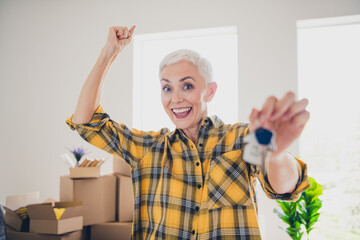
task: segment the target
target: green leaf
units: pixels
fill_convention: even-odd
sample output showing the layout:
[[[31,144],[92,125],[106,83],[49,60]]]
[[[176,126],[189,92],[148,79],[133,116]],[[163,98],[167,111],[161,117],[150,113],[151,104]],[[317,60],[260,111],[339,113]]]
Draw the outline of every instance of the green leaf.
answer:
[[[301,239],[303,234],[305,233],[303,232],[302,231],[299,235],[299,239],[298,237],[299,240]]]
[[[284,216],[280,218],[286,223],[290,225],[291,225],[290,221],[289,221],[288,217]]]

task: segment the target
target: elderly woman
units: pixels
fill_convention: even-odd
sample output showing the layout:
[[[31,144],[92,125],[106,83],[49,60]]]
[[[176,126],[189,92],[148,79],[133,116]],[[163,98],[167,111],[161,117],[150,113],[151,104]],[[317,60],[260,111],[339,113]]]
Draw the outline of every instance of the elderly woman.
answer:
[[[99,104],[102,87],[106,73],[114,59],[131,41],[135,27],[130,28],[113,26],[109,29],[108,38],[95,65],[82,88],[75,113],[65,122],[89,143],[115,156],[123,158],[131,168],[133,187],[135,200],[132,239],[261,239],[257,219],[257,207],[254,189],[257,177],[267,196],[274,199],[296,200],[309,185],[306,173],[306,164],[286,153],[287,147],[300,135],[310,115],[306,110],[307,100],[296,101],[293,93],[289,92],[281,99],[269,96],[261,110],[253,109],[250,118],[251,124],[224,124],[217,116],[207,116],[207,104],[215,95],[218,86],[212,81],[211,67],[208,61],[192,50],[179,50],[166,56],[160,65],[161,99],[164,109],[177,128],[171,132],[166,128],[156,131],[145,132],[129,128],[112,120]],[[241,157],[245,145],[243,139],[248,133],[254,131],[256,118],[260,120],[260,125],[276,132],[276,151],[272,151],[265,175],[258,166],[247,163]]]

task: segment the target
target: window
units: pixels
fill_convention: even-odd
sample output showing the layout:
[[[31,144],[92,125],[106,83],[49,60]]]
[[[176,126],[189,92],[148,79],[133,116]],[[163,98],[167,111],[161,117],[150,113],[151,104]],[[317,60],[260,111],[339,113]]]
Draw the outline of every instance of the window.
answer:
[[[174,126],[162,107],[160,91],[160,82],[158,74],[160,61],[170,52],[183,48],[195,50],[205,57],[211,62],[213,70],[213,80],[217,82],[218,88],[215,96],[208,106],[208,114],[211,115],[215,114],[219,117],[226,123],[233,123],[238,121],[238,54],[238,49],[237,32],[236,27],[232,26],[228,27],[159,33],[134,35],[134,70],[133,74],[134,78],[133,89],[133,127],[137,129],[146,130],[158,130],[163,127],[167,127],[173,131]],[[231,101],[231,109],[224,107],[226,102],[228,107]]]
[[[309,99],[309,109],[311,116],[299,141],[299,148],[300,156],[307,161],[309,169],[309,175],[324,186],[324,192],[322,197],[323,205],[317,229],[312,232],[312,239],[359,239],[360,233],[360,110],[360,43],[360,15],[352,16],[298,21],[298,30],[299,97],[305,97]]]

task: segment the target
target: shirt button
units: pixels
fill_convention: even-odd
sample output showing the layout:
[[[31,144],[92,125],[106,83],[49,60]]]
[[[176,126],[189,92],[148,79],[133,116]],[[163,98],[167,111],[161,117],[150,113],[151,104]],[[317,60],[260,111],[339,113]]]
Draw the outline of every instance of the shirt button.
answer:
[[[201,184],[197,185],[197,188],[200,189],[201,188]]]
[[[199,166],[201,164],[198,162],[196,162],[196,166]]]
[[[196,234],[195,233],[195,230],[192,230],[192,235]]]
[[[195,211],[198,212],[199,211],[199,207],[197,206],[196,205]]]
[[[201,143],[198,145],[201,147],[204,145]]]

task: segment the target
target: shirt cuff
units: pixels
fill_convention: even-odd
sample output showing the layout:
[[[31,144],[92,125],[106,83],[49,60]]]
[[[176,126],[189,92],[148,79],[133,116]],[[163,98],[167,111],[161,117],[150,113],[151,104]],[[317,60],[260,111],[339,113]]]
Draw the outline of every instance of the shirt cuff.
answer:
[[[278,199],[282,200],[295,201],[299,199],[303,191],[307,189],[310,185],[307,173],[307,165],[303,162],[297,157],[295,157],[296,160],[298,164],[297,165],[298,174],[299,178],[296,186],[293,192],[291,193],[279,194],[274,191],[269,182],[267,176],[265,176],[264,186],[267,190],[265,192],[268,197],[272,199]]]
[[[104,124],[110,119],[110,116],[109,115],[105,113],[104,109],[99,105],[92,117],[89,123],[85,123],[77,124],[73,123],[72,121],[74,114],[73,114],[65,121],[68,126],[69,126],[72,131],[80,129],[78,128],[83,128],[88,130],[92,130],[99,131]]]

